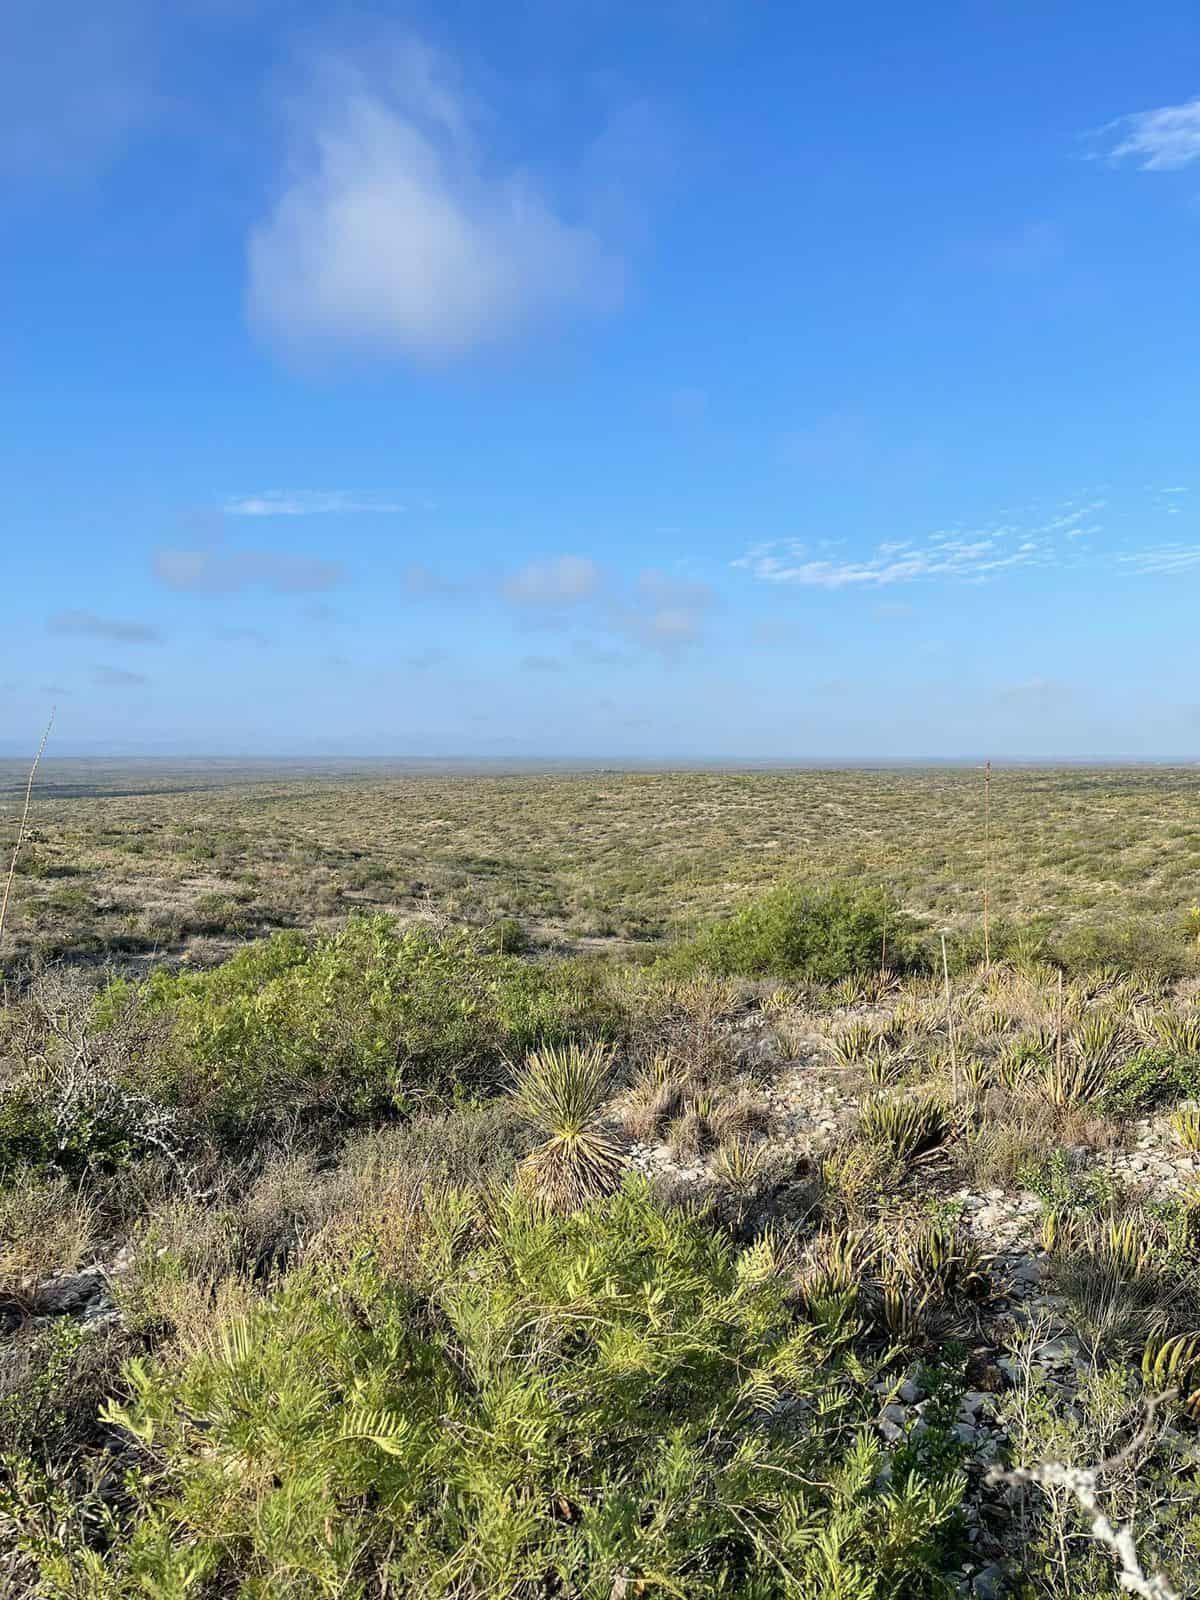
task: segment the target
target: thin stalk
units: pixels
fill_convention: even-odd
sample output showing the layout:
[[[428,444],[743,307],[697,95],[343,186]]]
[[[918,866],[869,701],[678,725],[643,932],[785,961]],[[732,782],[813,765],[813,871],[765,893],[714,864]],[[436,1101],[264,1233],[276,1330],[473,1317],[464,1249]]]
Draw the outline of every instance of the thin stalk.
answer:
[[[959,1070],[953,1013],[952,996],[948,964],[946,937],[944,932],[941,936],[941,942],[948,1031],[952,1071],[952,1089],[954,1102],[957,1106],[959,1099]]]
[[[990,931],[989,922],[992,869],[991,827],[990,818],[991,763],[989,759],[985,764],[984,774],[985,824],[985,873],[983,897],[983,929],[985,970],[990,970]]]
[[[24,799],[24,804],[12,853],[2,901],[0,901],[0,945],[2,945],[8,908],[20,852],[24,839],[30,806],[32,790],[39,764],[47,744],[56,712],[52,710],[29,773]]]
[[[1058,971],[1057,1002],[1056,1035],[1056,1092],[1061,1098],[1064,1084],[1063,1065],[1064,1027],[1064,973],[1061,966]]]

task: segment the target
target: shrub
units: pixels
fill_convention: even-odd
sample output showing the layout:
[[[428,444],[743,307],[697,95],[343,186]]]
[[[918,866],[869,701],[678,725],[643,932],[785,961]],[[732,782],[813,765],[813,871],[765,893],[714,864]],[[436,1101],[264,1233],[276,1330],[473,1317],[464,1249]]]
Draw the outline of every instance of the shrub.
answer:
[[[574,962],[542,966],[480,952],[465,934],[437,936],[423,928],[401,930],[388,918],[354,919],[337,933],[309,940],[289,931],[250,946],[209,972],[156,972],[140,990],[117,982],[100,1002],[102,1011],[115,1014],[128,1005],[171,1018],[171,1049],[166,1053],[163,1093],[204,1113],[226,1136],[243,1136],[279,1118],[331,1117],[349,1120],[412,1110],[417,1104],[499,1084],[504,1060],[542,1045],[613,1030],[618,1014],[598,971]]]
[[[1142,1114],[1181,1096],[1200,1094],[1200,1066],[1195,1059],[1180,1057],[1172,1049],[1158,1047],[1138,1049],[1109,1071],[1102,1099],[1102,1109],[1111,1116]]]
[[[914,926],[886,889],[834,884],[823,888],[782,885],[699,935],[668,958],[668,966],[682,972],[701,970],[727,976],[807,978],[830,983],[883,965],[885,934],[887,963],[896,969],[914,963]]]
[[[1069,971],[1078,972],[1103,967],[1112,967],[1124,972],[1144,972],[1166,977],[1180,977],[1194,968],[1196,952],[1190,948],[1178,929],[1165,927],[1145,920],[1114,921],[1072,928],[1060,934],[1052,943],[1052,958]]]
[[[104,1558],[79,1549],[44,1559],[49,1584],[87,1581],[98,1600],[186,1591],[227,1594],[480,1596],[681,1594],[759,1600],[844,1595],[860,1600],[914,1600],[943,1591],[936,1573],[963,1487],[955,1461],[931,1466],[914,1450],[894,1476],[867,1422],[879,1406],[865,1372],[792,1308],[768,1240],[743,1251],[684,1216],[659,1210],[641,1186],[579,1216],[537,1218],[511,1198],[482,1218],[457,1194],[411,1217],[412,1261],[404,1278],[381,1274],[364,1248],[341,1266],[299,1269],[272,1300],[223,1325],[207,1349],[177,1370],[131,1365],[132,1404],[109,1414],[143,1444],[145,1469],[127,1480],[137,1513]]]

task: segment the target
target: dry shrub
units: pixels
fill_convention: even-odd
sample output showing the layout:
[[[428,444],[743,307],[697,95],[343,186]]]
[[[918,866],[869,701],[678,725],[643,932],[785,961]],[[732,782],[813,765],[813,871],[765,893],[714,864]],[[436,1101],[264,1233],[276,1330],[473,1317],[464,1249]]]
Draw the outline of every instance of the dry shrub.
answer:
[[[76,1269],[88,1259],[96,1240],[96,1211],[94,1203],[62,1173],[38,1173],[22,1168],[0,1187],[0,1306],[6,1301],[16,1312],[33,1307],[37,1282],[56,1271]]]

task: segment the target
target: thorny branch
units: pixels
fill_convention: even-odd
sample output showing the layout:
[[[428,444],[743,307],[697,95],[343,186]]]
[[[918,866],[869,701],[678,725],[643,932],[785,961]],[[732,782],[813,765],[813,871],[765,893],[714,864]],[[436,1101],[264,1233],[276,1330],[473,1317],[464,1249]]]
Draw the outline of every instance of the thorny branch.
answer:
[[[1048,1462],[1032,1468],[992,1469],[987,1478],[989,1484],[1035,1484],[1044,1488],[1055,1487],[1064,1489],[1071,1494],[1090,1521],[1092,1537],[1109,1549],[1119,1562],[1118,1583],[1123,1590],[1144,1600],[1182,1600],[1182,1596],[1162,1574],[1146,1574],[1139,1559],[1132,1529],[1128,1526],[1116,1528],[1099,1503],[1097,1488],[1099,1480],[1131,1459],[1149,1441],[1156,1413],[1160,1406],[1174,1397],[1177,1391],[1173,1390],[1148,1400],[1141,1428],[1121,1451],[1091,1469],[1070,1467],[1060,1462]]]

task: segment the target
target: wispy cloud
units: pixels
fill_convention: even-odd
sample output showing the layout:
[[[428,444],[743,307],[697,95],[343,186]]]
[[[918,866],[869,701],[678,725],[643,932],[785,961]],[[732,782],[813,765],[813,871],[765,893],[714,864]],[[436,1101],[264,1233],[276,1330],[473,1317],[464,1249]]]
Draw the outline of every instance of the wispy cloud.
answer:
[[[878,545],[864,557],[845,560],[813,555],[812,548],[800,541],[776,541],[757,545],[732,565],[746,569],[761,580],[829,589],[863,586],[880,587],[932,578],[953,578],[978,581],[1007,568],[1053,565],[1056,553],[1048,542],[1032,537],[1016,537],[1013,529],[1001,528],[973,534],[939,533],[923,543],[892,541]]]
[[[1200,565],[1200,544],[1187,544],[1175,542],[1156,545],[1141,550],[1122,553],[1117,558],[1118,564],[1129,573],[1150,575],[1167,574],[1191,570]]]
[[[1180,169],[1200,159],[1200,96],[1186,102],[1136,113],[1119,118],[1101,130],[1109,147],[1107,153],[1113,160],[1131,160],[1143,171],[1167,171]]]
[[[152,566],[155,576],[167,587],[180,592],[225,594],[256,587],[282,594],[317,592],[334,588],[344,579],[345,571],[341,563],[316,557],[249,549],[228,549],[218,546],[197,549],[161,548],[153,555]]]
[[[222,508],[226,515],[250,517],[299,516],[334,514],[360,514],[399,513],[406,509],[403,505],[358,494],[352,491],[270,490],[254,495],[236,496],[227,500]]]
[[[92,677],[95,684],[102,687],[129,688],[147,685],[150,681],[147,676],[139,672],[102,665],[93,669]]]
[[[1003,513],[1004,520],[977,529],[952,528],[920,538],[880,541],[862,553],[846,554],[843,541],[786,539],[759,543],[730,564],[766,582],[824,589],[880,588],[936,580],[982,583],[1008,571],[1035,568],[1109,568],[1129,576],[1187,570],[1200,563],[1200,545],[1178,541],[1134,548],[1096,539],[1109,528],[1128,527],[1134,519],[1144,522],[1148,510],[1182,516],[1181,499],[1188,491],[1181,484],[1162,489],[1145,485],[1145,501],[1115,504],[1094,492],[1048,510],[1035,506]]]
[[[48,631],[55,634],[91,637],[126,643],[160,643],[163,636],[157,627],[143,622],[108,618],[83,610],[72,610],[53,615],[47,622]]]
[[[504,578],[501,590],[508,601],[521,605],[560,607],[589,599],[597,593],[601,583],[601,572],[596,563],[586,556],[564,555],[552,559],[530,563]]]
[[[293,102],[287,180],[270,215],[253,231],[248,245],[252,317],[273,337],[300,351],[343,348],[429,357],[454,356],[563,310],[611,305],[620,295],[622,267],[591,230],[563,219],[525,169],[496,170],[475,130],[480,117],[447,61],[411,39],[367,66],[347,60],[325,60]]]

